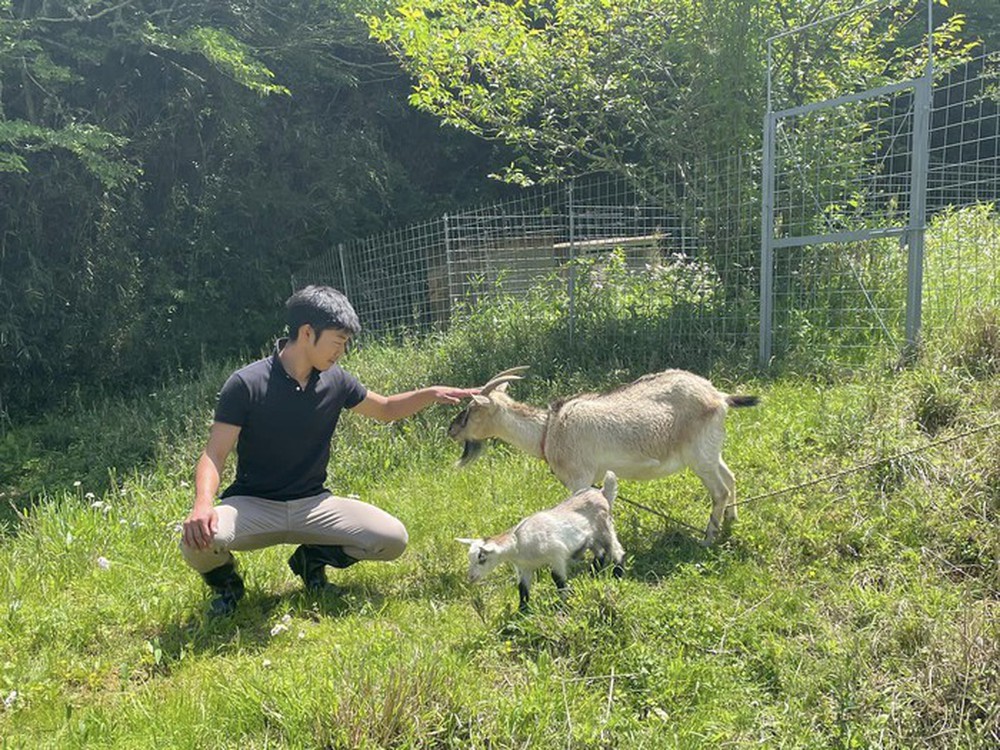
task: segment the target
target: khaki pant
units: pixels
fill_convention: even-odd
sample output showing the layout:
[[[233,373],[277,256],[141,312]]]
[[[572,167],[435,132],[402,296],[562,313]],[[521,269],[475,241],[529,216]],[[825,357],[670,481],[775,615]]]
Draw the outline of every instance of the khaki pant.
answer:
[[[206,549],[191,548],[181,542],[181,551],[188,564],[201,574],[233,561],[232,552],[258,549],[278,544],[334,545],[342,547],[346,554],[358,560],[391,560],[400,556],[406,547],[408,536],[405,528],[399,520],[381,509],[353,499],[339,497],[326,493],[291,501],[276,501],[246,496],[231,496],[215,507],[218,517],[218,529],[211,546]]]

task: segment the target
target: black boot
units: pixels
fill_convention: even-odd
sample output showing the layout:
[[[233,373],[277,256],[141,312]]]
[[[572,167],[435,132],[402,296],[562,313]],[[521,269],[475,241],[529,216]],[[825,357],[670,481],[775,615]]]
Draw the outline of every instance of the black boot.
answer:
[[[201,575],[216,596],[210,603],[209,612],[210,616],[224,616],[232,614],[235,610],[238,601],[244,596],[245,590],[243,580],[236,571],[234,562],[230,562]]]
[[[311,592],[321,592],[335,588],[327,580],[325,570],[326,565],[338,568],[346,568],[360,561],[344,553],[343,547],[330,545],[300,545],[293,553],[288,560],[288,564],[293,573],[302,578],[306,589]]]

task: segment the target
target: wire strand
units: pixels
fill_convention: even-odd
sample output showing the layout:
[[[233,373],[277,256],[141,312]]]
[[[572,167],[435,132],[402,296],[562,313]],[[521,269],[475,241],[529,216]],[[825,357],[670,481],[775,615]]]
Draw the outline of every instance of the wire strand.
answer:
[[[777,490],[750,497],[727,505],[726,507],[735,507],[775,497],[805,488],[833,480],[868,469],[874,466],[926,451],[934,447],[952,442],[974,434],[994,429],[1000,426],[1000,420],[968,430],[958,434],[930,442],[922,446],[869,461],[850,468]],[[616,499],[655,515],[679,526],[701,533],[701,529],[668,514],[638,502],[619,495]]]

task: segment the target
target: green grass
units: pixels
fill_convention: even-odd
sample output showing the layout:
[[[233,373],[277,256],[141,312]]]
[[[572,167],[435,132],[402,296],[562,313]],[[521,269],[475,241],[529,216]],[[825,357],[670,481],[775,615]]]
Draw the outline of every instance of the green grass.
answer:
[[[215,392],[230,368],[226,364],[136,400],[108,402],[15,428],[0,441],[0,489],[12,505],[0,541],[0,699],[0,748],[844,748],[994,748],[1000,741],[1000,432],[984,432],[823,484],[746,505],[730,538],[705,550],[692,535],[622,501],[614,510],[629,562],[625,580],[579,571],[563,606],[547,576],[539,576],[530,614],[520,615],[512,573],[499,570],[478,588],[465,583],[465,550],[453,537],[495,533],[565,496],[543,464],[498,444],[465,472],[452,468],[460,449],[443,436],[453,410],[438,406],[399,425],[381,426],[346,414],[334,452],[330,486],[385,508],[407,523],[411,546],[396,563],[358,565],[333,575],[347,593],[315,601],[302,592],[284,562],[290,547],[240,554],[249,590],[234,619],[206,620],[207,591],[178,555],[176,526],[191,507],[191,469],[206,433]],[[947,342],[931,342],[916,368],[899,372],[877,367],[823,377],[786,374],[766,380],[715,371],[720,387],[761,394],[761,407],[731,413],[726,456],[745,498],[958,434],[1000,415],[1000,342],[996,313],[985,313]],[[479,367],[499,369],[510,361],[456,364],[446,342],[365,347],[347,365],[372,387],[387,394]],[[683,473],[654,483],[622,482],[622,494],[700,527],[708,521],[709,499],[695,478]],[[512,386],[513,394],[536,401],[609,381],[607,372],[566,371]]]

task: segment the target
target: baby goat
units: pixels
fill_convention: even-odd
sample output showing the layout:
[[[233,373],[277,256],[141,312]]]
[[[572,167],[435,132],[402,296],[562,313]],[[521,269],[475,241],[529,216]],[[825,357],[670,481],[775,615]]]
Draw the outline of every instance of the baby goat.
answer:
[[[735,479],[720,455],[725,434],[724,422],[728,408],[756,405],[758,397],[723,394],[706,379],[682,370],[671,370],[643,376],[632,383],[602,394],[582,394],[553,404],[546,410],[517,402],[505,394],[508,383],[521,379],[525,366],[503,371],[489,381],[449,426],[449,436],[465,444],[460,466],[470,463],[482,452],[482,441],[494,436],[546,461],[557,478],[571,491],[584,490],[610,469],[623,479],[645,480],[659,478],[689,466],[702,481],[714,499],[705,539],[711,545],[725,520],[736,520]]]
[[[587,488],[577,492],[555,507],[528,516],[512,529],[493,537],[481,539],[457,539],[469,546],[469,581],[478,581],[503,561],[515,565],[519,579],[520,609],[527,609],[530,587],[534,571],[550,566],[553,579],[561,595],[565,594],[567,583],[567,567],[570,559],[579,559],[589,550],[593,554],[595,568],[604,567],[610,554],[615,577],[620,578],[624,573],[624,552],[616,536],[611,515],[611,505],[617,493],[617,479],[611,471],[605,474],[603,489]]]

